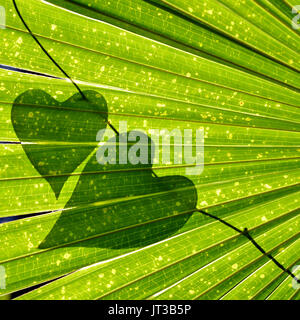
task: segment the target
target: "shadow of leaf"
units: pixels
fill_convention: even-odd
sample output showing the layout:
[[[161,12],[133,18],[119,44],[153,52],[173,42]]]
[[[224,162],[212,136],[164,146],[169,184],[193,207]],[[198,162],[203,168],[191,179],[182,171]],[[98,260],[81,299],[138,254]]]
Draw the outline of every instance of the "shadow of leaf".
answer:
[[[116,163],[103,165],[98,163],[96,157],[92,157],[86,165],[69,202],[64,207],[69,210],[63,211],[50,232],[39,247],[43,249],[59,245],[69,244],[81,246],[97,246],[115,249],[140,247],[168,238],[183,226],[188,220],[196,207],[197,199],[197,194],[195,186],[188,178],[178,175],[159,177],[153,175],[152,164],[154,148],[151,149],[152,140],[145,135],[147,140],[148,150],[148,164],[139,163],[135,165],[129,163],[125,164]],[[95,238],[103,236],[102,240],[94,242],[83,242],[79,240]],[[123,135],[127,135],[130,133],[123,133],[117,138],[116,146]],[[116,159],[120,159],[117,147]],[[112,143],[109,139],[106,144]],[[101,148],[106,148],[105,144]]]
[[[45,178],[50,185],[57,199],[63,187],[69,176],[87,157],[95,148],[95,138],[98,130],[105,128],[107,123],[107,105],[105,100],[102,95],[95,91],[90,90],[84,91],[84,95],[87,97],[88,101],[83,100],[78,92],[65,101],[60,103],[43,90],[28,90],[17,97],[13,104],[11,115],[13,127],[17,135],[28,158],[41,176]],[[88,143],[94,143],[88,147]]]

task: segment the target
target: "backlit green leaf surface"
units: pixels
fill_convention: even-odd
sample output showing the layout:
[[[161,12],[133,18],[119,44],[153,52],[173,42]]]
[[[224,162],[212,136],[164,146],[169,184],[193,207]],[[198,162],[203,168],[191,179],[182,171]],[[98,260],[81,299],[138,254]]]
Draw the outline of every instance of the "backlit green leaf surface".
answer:
[[[246,227],[257,242],[289,270],[299,263],[300,124],[299,99],[299,33],[290,26],[292,0],[283,2],[262,0],[242,2],[228,0],[100,1],[89,0],[61,1],[16,0],[22,16],[44,47],[89,97],[89,102],[81,101],[78,91],[41,50],[22,23],[11,1],[5,0],[0,3],[7,11],[7,29],[0,29],[0,64],[23,69],[13,71],[0,68],[0,142],[0,217],[22,216],[19,220],[0,224],[0,264],[6,269],[6,290],[0,290],[0,296],[53,280],[50,284],[26,292],[20,299],[300,299],[299,290],[293,288],[292,279],[265,256],[245,237],[222,223],[200,213],[196,209],[203,209],[242,230]],[[104,139],[96,140],[98,131],[108,127],[107,121],[120,131],[120,123],[127,121],[127,131],[140,130],[154,140],[153,129],[161,130],[161,135],[168,136],[172,130],[201,129],[204,133],[204,171],[197,175],[189,175],[186,169],[191,166],[177,161],[181,153],[172,145],[168,151],[157,145],[157,162],[152,165],[100,165],[96,159],[96,151],[110,143]],[[195,147],[198,143],[193,135],[189,143]],[[162,164],[162,158],[170,154],[170,161]],[[28,70],[46,75],[24,73]]]

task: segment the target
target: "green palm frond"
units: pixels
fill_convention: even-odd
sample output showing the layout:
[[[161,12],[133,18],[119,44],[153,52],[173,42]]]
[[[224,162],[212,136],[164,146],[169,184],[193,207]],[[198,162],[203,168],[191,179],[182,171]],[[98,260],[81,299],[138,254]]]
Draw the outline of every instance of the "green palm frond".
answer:
[[[243,235],[219,221],[202,214],[203,210],[242,230],[246,228],[258,244],[289,270],[300,263],[300,217],[299,212],[300,186],[300,77],[299,30],[293,29],[291,23],[294,1],[172,0],[155,1],[135,0],[89,0],[59,1],[17,0],[18,7],[24,20],[43,47],[89,99],[84,101],[75,86],[43,52],[21,21],[11,0],[2,0],[1,4],[6,10],[6,29],[0,29],[0,129],[0,217],[21,217],[17,220],[0,224],[0,264],[6,271],[6,288],[0,291],[0,296],[55,280],[50,283],[27,292],[17,299],[300,299],[300,291],[292,285],[292,278],[259,250]],[[111,125],[118,129],[121,121],[127,121],[127,132],[141,128],[148,137],[152,130],[169,130],[202,129],[204,133],[204,171],[196,176],[187,174],[187,165],[178,164],[175,146],[169,150],[174,155],[167,164],[159,162],[152,165],[98,165],[95,155],[100,143],[96,139],[97,132]],[[159,159],[165,154],[158,149]],[[190,143],[196,145],[195,136]]]

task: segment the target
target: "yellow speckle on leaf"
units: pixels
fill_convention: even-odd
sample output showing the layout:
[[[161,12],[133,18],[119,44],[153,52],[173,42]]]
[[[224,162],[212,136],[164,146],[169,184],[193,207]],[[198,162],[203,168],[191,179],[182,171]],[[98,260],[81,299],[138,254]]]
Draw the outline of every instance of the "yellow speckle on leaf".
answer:
[[[232,265],[232,269],[236,270],[238,268],[238,264],[236,263]]]

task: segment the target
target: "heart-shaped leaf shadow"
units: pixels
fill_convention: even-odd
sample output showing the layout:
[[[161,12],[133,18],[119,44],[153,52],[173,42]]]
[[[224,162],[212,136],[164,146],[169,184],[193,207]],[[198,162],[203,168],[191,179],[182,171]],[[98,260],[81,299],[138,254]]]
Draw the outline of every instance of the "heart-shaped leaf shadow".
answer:
[[[87,163],[70,199],[64,208],[69,210],[63,211],[50,231],[40,245],[39,248],[43,249],[71,243],[79,246],[102,247],[117,249],[125,248],[142,247],[169,237],[183,227],[192,215],[196,207],[197,201],[197,193],[194,183],[186,177],[178,175],[171,175],[160,177],[154,175],[152,169],[152,161],[154,153],[154,142],[146,136],[148,151],[148,164],[131,164],[128,159],[124,165],[119,163],[119,152],[117,147],[115,164],[99,164],[95,156],[91,157]],[[118,146],[118,141],[130,133],[122,133],[115,139]],[[111,139],[98,149],[105,149],[107,145],[115,143]],[[90,241],[81,241],[87,238],[96,238]]]
[[[87,99],[85,100],[78,92],[63,102],[59,102],[43,90],[28,90],[17,97],[13,104],[11,116],[14,129],[18,137],[27,156],[39,174],[47,180],[51,187],[57,200],[59,196],[64,184],[70,175],[87,157],[95,149],[96,143],[96,135],[99,130],[106,128],[108,113],[106,101],[102,95],[96,91],[88,90],[83,92]]]

